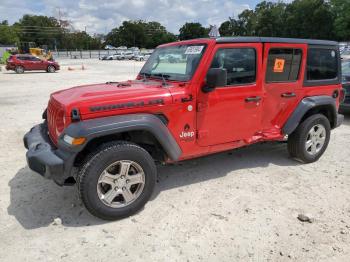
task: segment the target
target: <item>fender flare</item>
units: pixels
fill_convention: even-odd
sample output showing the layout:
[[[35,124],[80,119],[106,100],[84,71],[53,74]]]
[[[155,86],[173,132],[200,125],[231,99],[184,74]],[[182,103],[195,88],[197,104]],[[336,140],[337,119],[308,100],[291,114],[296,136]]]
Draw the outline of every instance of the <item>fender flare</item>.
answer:
[[[82,151],[89,141],[99,137],[130,131],[141,131],[139,130],[147,131],[153,134],[171,160],[176,161],[180,158],[182,151],[181,149],[167,127],[157,116],[150,114],[130,114],[128,115],[123,115],[106,117],[82,121],[73,123],[68,126],[60,137],[58,142],[60,146],[72,150],[73,148],[63,141],[64,134],[66,134],[72,137],[84,137],[88,140],[81,146],[77,146],[74,151],[78,152]]]
[[[310,96],[312,97],[307,97],[301,100],[300,102],[294,111],[289,117],[282,129],[283,134],[289,135],[290,134],[296,129],[303,117],[309,110],[318,106],[331,106],[332,109],[331,112],[334,121],[334,125],[331,127],[335,127],[338,126],[337,121],[337,115],[336,99],[330,96]]]

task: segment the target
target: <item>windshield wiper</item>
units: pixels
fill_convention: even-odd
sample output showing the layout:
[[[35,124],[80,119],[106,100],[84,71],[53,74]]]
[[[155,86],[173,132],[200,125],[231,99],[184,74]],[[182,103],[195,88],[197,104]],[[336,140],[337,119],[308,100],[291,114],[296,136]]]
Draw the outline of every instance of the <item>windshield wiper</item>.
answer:
[[[152,75],[149,73],[141,73],[141,74],[143,77],[143,82],[146,82],[147,81],[147,77],[150,77]]]
[[[165,86],[167,85],[166,79],[167,80],[172,76],[165,74],[161,73],[157,73],[155,74],[151,74],[151,76],[160,77],[162,78],[162,85]]]

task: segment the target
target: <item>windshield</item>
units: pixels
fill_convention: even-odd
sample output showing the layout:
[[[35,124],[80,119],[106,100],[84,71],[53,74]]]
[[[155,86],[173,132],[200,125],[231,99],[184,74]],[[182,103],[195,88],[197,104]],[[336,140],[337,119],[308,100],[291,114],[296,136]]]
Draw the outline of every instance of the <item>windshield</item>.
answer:
[[[165,79],[179,81],[187,81],[191,79],[197,67],[204,52],[205,48],[205,44],[200,44],[196,45],[180,45],[157,48],[152,54],[140,72],[141,75],[148,76],[163,78]]]

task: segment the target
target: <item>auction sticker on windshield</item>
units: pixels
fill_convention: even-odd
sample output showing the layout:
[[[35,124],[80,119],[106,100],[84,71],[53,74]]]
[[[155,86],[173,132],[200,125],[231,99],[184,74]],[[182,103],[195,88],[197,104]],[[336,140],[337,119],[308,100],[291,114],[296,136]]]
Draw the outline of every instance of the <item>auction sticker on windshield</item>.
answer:
[[[191,46],[187,47],[187,48],[185,52],[186,55],[196,54],[200,54],[202,51],[204,46]]]

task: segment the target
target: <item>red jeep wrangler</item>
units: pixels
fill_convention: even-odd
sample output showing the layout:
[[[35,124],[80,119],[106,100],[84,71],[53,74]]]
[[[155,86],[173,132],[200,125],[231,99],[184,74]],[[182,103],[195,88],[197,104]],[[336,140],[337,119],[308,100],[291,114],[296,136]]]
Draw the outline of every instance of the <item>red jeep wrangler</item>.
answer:
[[[159,46],[145,64],[135,80],[81,86],[53,93],[43,116],[44,122],[32,128],[24,137],[28,164],[31,169],[47,178],[52,178],[58,185],[67,185],[76,183],[82,200],[88,210],[94,215],[104,219],[116,219],[131,215],[144,206],[150,197],[156,182],[156,162],[174,162],[232,149],[263,141],[280,141],[287,140],[290,156],[308,164],[319,159],[326,149],[330,138],[330,130],[339,126],[344,118],[337,112],[340,101],[344,96],[341,86],[341,75],[340,56],[337,43],[330,41],[253,37],[231,37],[233,38],[199,39],[172,43]]]

